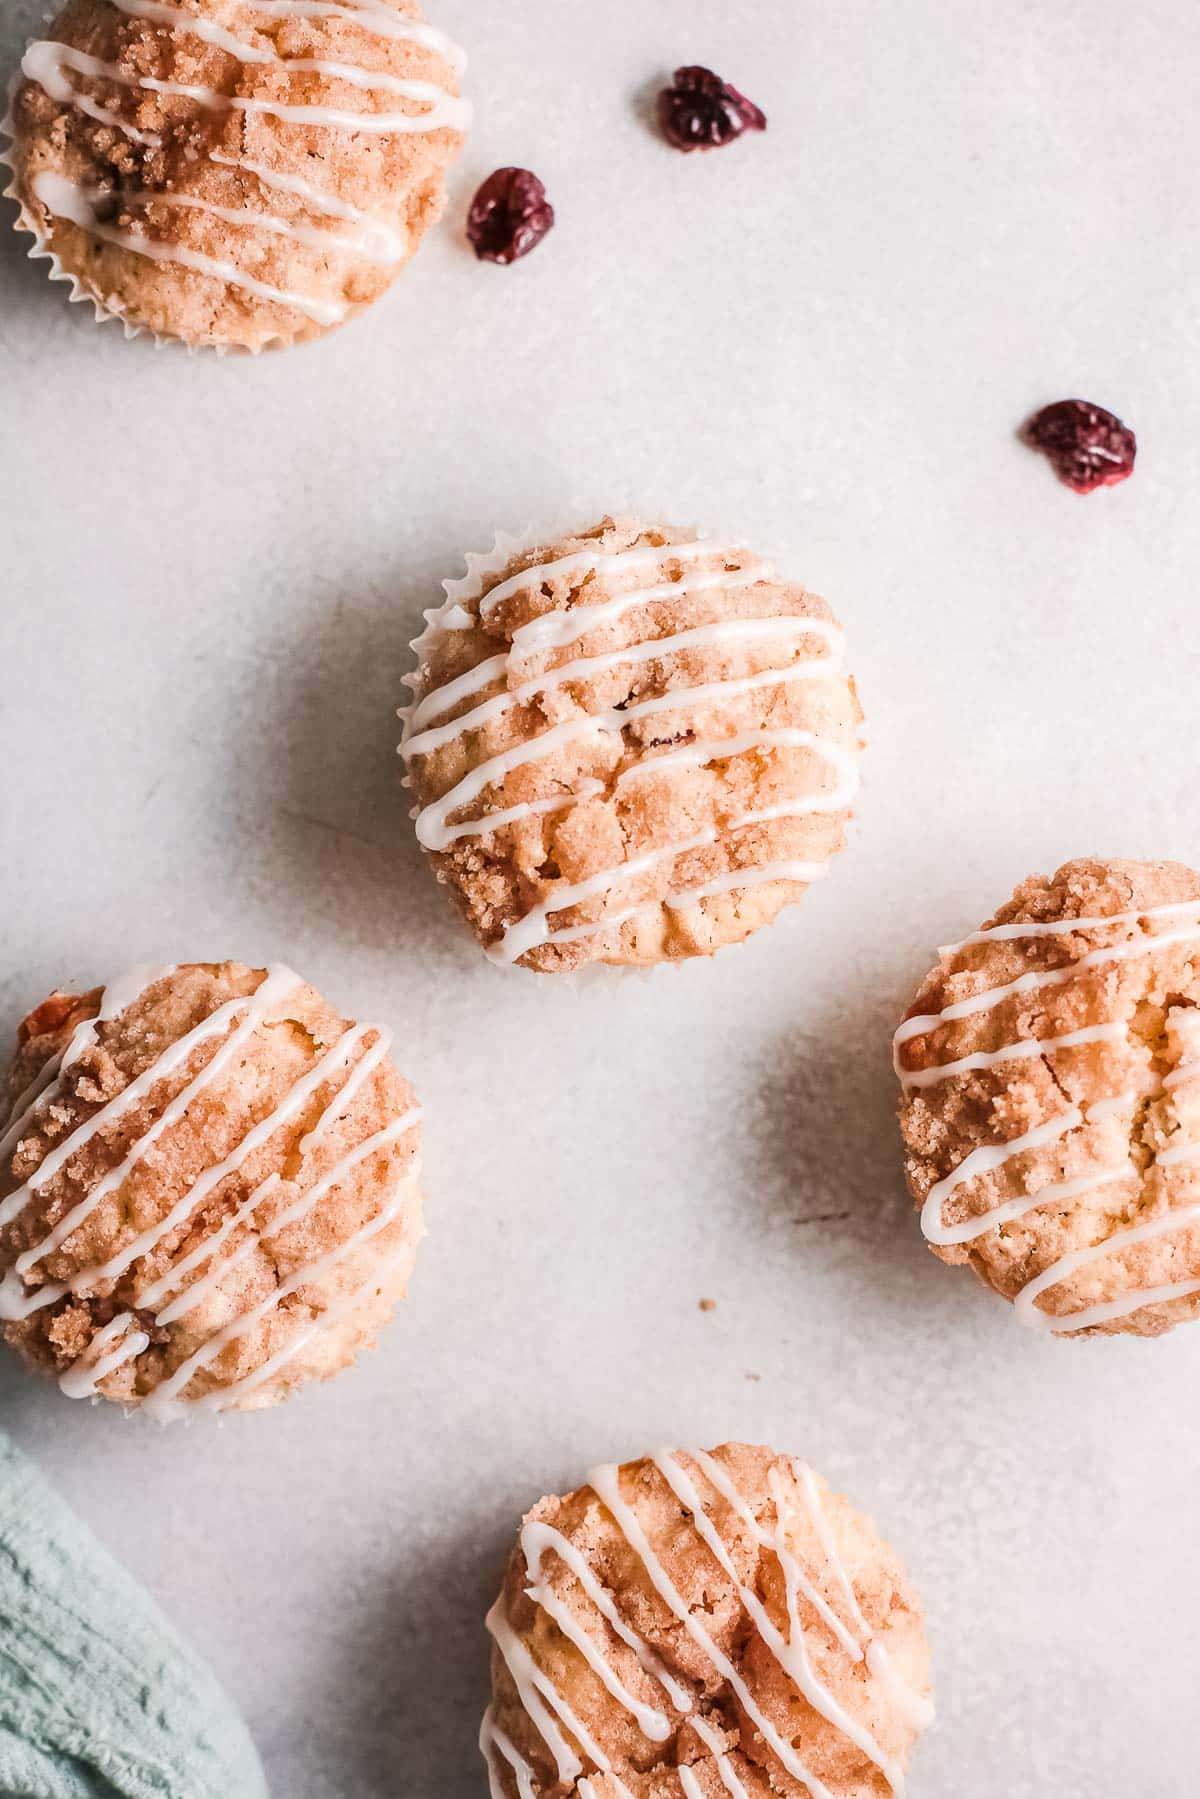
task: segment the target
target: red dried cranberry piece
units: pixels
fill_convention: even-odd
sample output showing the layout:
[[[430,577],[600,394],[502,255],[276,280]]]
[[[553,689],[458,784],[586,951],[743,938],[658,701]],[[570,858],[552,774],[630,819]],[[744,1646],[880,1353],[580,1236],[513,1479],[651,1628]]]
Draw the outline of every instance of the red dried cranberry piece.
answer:
[[[658,103],[659,121],[664,134],[670,143],[681,151],[706,150],[727,145],[747,130],[765,131],[767,123],[764,113],[738,90],[704,66],[685,66],[676,70],[672,84],[661,91]]]
[[[506,265],[526,255],[540,243],[554,225],[555,215],[541,180],[529,170],[513,167],[497,169],[482,185],[474,198],[468,215],[467,234],[478,258]]]
[[[1134,432],[1110,411],[1078,399],[1067,399],[1047,406],[1035,414],[1024,427],[1021,435],[1028,444],[1046,454],[1060,479],[1077,493],[1088,493],[1101,486],[1120,483],[1133,472],[1137,446]]]

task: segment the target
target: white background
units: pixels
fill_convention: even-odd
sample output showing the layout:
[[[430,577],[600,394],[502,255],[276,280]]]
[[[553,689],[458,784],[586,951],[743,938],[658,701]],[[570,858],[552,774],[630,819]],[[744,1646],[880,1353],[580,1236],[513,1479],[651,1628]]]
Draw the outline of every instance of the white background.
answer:
[[[474,1738],[487,1680],[482,1618],[521,1510],[602,1459],[734,1435],[797,1450],[878,1516],[928,1602],[941,1720],[913,1762],[912,1799],[1047,1799],[1196,1794],[1200,1326],[1156,1343],[1043,1341],[923,1248],[901,1182],[887,1040],[935,946],[975,926],[1024,874],[1088,852],[1200,859],[1196,703],[1200,472],[1197,14],[1185,1],[755,0],[440,0],[436,16],[468,46],[479,124],[456,174],[447,221],[390,298],[327,343],[255,361],[158,352],[68,304],[12,239],[0,257],[5,479],[3,1033],[56,983],[100,982],[137,960],[284,957],[353,1014],[398,1025],[401,1061],[426,1102],[429,1235],[404,1313],[360,1369],[275,1413],[161,1430],[67,1401],[4,1361],[5,1419],[223,1676],[256,1733],[278,1799],[482,1799]],[[714,965],[572,989],[486,965],[419,864],[397,779],[393,710],[421,609],[497,527],[580,522],[631,501],[648,513],[742,533],[831,600],[847,625],[871,736],[858,842],[796,913]],[[1035,405],[1076,393],[1112,407],[1139,431],[1138,474],[1122,488],[1078,499],[1014,435]],[[771,130],[710,158],[676,156],[647,128],[646,96],[676,62],[710,62],[764,105]],[[511,271],[476,264],[460,238],[468,196],[492,166],[518,162],[543,174],[560,218],[547,244]],[[14,0],[0,30],[11,63],[39,7]]]

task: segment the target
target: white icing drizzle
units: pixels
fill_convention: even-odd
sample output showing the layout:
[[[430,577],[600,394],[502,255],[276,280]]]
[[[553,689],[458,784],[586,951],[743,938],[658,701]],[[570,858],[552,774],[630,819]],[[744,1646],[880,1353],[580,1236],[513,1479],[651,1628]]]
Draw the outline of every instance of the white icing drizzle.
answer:
[[[666,1714],[636,1699],[626,1688],[593,1641],[572,1622],[569,1629],[558,1615],[567,1609],[558,1602],[542,1576],[542,1559],[547,1550],[557,1555],[573,1573],[603,1619],[635,1655],[642,1670],[661,1685],[677,1711],[691,1712],[691,1695],[673,1679],[655,1652],[622,1618],[613,1599],[594,1574],[582,1553],[560,1532],[544,1522],[528,1519],[521,1530],[520,1543],[531,1581],[526,1593],[554,1619],[584,1656],[610,1692],[637,1721],[640,1729],[651,1741],[665,1741],[671,1735],[671,1723]]]
[[[87,1351],[59,1377],[58,1386],[67,1397],[79,1399],[95,1396],[98,1383],[126,1362],[133,1359],[149,1346],[150,1338],[143,1330],[136,1329],[131,1332],[129,1327],[136,1322],[132,1313],[127,1311],[119,1314],[93,1337]]]
[[[1128,1037],[1125,1021],[1117,1020],[1108,1023],[1045,1037],[1023,1038],[992,1051],[980,1051],[924,1070],[912,1071],[899,1067],[900,1083],[906,1091],[930,1087],[954,1076],[1016,1060],[1039,1058],[1052,1049],[1067,1049],[1104,1041],[1123,1041]]]
[[[167,242],[105,224],[99,217],[88,191],[61,175],[45,169],[34,176],[31,187],[35,197],[52,217],[66,220],[96,238],[151,261],[189,268],[261,299],[295,308],[322,325],[334,325],[344,318],[348,307],[343,303],[323,300],[294,290],[282,289],[251,275],[235,263],[206,255],[174,240]]]
[[[425,133],[445,128],[464,130],[471,119],[469,103],[426,81],[395,77],[387,73],[318,59],[269,60],[285,71],[323,74],[365,89],[376,89],[428,105],[422,113],[354,112],[331,106],[299,104],[222,93],[214,88],[133,74],[112,63],[51,39],[31,43],[22,61],[22,73],[61,103],[79,104],[81,97],[66,77],[67,70],[127,87],[190,100],[206,110],[239,112],[252,116],[270,116],[279,120],[381,135],[395,133]],[[119,117],[109,114],[104,121],[125,128]]]
[[[488,948],[489,958],[501,965],[512,964],[529,951],[544,944],[570,941],[596,934],[594,924],[554,931],[549,922],[554,914],[610,892],[617,885],[638,878],[679,857],[718,843],[723,834],[781,818],[800,817],[826,808],[819,799],[739,814],[721,829],[710,827],[690,838],[646,852],[574,884],[560,888],[551,900],[529,910],[517,923],[506,927],[499,941]],[[681,910],[695,905],[707,895],[710,881],[671,896],[671,903]],[[753,869],[730,871],[742,877],[725,885],[727,877],[721,877],[714,891],[723,892],[755,885]],[[782,877],[777,863],[764,879],[798,878],[796,874]],[[786,865],[797,872],[810,865],[797,862]],[[613,917],[598,922],[602,928],[611,927],[616,921]],[[639,907],[626,909],[622,917],[630,918]],[[659,900],[640,904],[664,904]]]
[[[560,724],[491,758],[464,777],[450,792],[416,813],[418,839],[427,849],[443,849],[466,835],[484,835],[546,806],[538,800],[454,824],[447,823],[450,813],[472,804],[486,787],[500,781],[517,768],[536,761],[572,743],[600,733],[620,734],[630,722],[669,711],[732,699],[747,693],[806,679],[823,678],[838,670],[832,657],[799,660],[783,669],[767,669],[754,675],[672,690],[618,710],[614,708]],[[587,783],[561,802],[568,806],[591,790],[603,791],[601,783]],[[406,760],[424,752],[413,738],[400,745]],[[451,741],[459,734],[456,720],[442,741]],[[426,749],[440,747],[438,742],[426,742]],[[841,752],[841,746],[829,745],[829,749]],[[430,740],[432,731],[421,734]]]
[[[389,1053],[394,1041],[394,1032],[389,1028],[377,1025],[368,1025],[360,1028],[365,1032],[376,1033],[376,1042],[355,1064],[347,1081],[322,1112],[309,1133],[301,1139],[298,1147],[300,1156],[307,1155],[329,1128],[338,1116],[348,1110],[358,1092]]]
[[[704,1799],[703,1790],[691,1768],[682,1764],[677,1770],[681,1789],[685,1799]]]
[[[537,674],[514,689],[499,694],[442,727],[433,727],[406,739],[400,748],[406,760],[428,753],[490,723],[507,712],[570,683],[588,681],[609,670],[640,662],[655,661],[692,649],[745,639],[789,638],[815,635],[830,643],[841,639],[838,630],[826,621],[789,613],[758,618],[735,618],[689,628],[666,637],[649,639],[597,655],[579,658]],[[608,722],[608,728],[618,730],[638,715],[632,706],[619,710],[612,708],[591,715],[581,723]],[[687,687],[670,690],[676,706],[691,696]],[[485,662],[470,673],[477,675],[490,666]],[[460,689],[469,677],[459,677]]]
[[[804,1501],[826,1556],[827,1563],[844,1597],[851,1616],[865,1644],[864,1657],[869,1670],[883,1687],[894,1704],[914,1730],[923,1731],[933,1723],[936,1712],[931,1699],[914,1691],[898,1672],[883,1641],[873,1634],[860,1606],[851,1578],[840,1555],[822,1503],[817,1479],[809,1466],[793,1459],[792,1468],[799,1482]]]
[[[55,1102],[61,1095],[63,1077],[84,1052],[96,1042],[99,1026],[115,1018],[156,982],[174,972],[172,967],[139,966],[104,989],[98,1014],[77,1026],[64,1050],[49,1059],[34,1081],[13,1103],[5,1131],[0,1140],[0,1163],[7,1159],[39,1111]],[[0,1204],[0,1226],[6,1224],[22,1207],[12,1202],[29,1190],[29,1182]],[[34,1177],[35,1182],[41,1171],[40,1167]]]
[[[1148,1289],[1135,1289],[1109,1302],[1100,1303],[1066,1315],[1055,1315],[1038,1308],[1035,1301],[1045,1292],[1084,1267],[1132,1245],[1200,1223],[1200,1204],[1168,1212],[1161,1217],[1112,1234],[1101,1242],[1064,1254],[1022,1289],[1013,1302],[1018,1320],[1030,1328],[1052,1332],[1074,1332],[1131,1314],[1143,1307],[1200,1292],[1200,1279],[1185,1280]]]
[[[249,1005],[249,1000],[239,998],[227,1002],[169,1046],[167,1050],[111,1100],[103,1105],[56,1146],[48,1151],[32,1174],[0,1204],[0,1226],[6,1225],[26,1210],[34,1195],[52,1180],[70,1159],[108,1126],[117,1122],[124,1114],[148,1095],[154,1086],[187,1062],[194,1050],[213,1037],[222,1035],[235,1016]],[[22,1257],[23,1266],[28,1267],[31,1261]]]
[[[196,1211],[203,1200],[306,1106],[314,1093],[342,1067],[372,1027],[356,1026],[348,1029],[262,1121],[249,1130],[226,1156],[206,1170],[161,1221],[137,1237],[121,1253],[121,1268],[105,1270],[108,1277],[123,1271],[134,1261],[152,1252],[162,1240]],[[139,1306],[156,1305],[184,1271],[182,1264],[175,1264],[164,1277],[139,1295]],[[207,1280],[188,1289],[189,1307],[177,1301],[160,1313],[157,1321],[164,1324],[194,1304],[201,1293],[208,1290]],[[239,1211],[249,1213],[264,1196],[271,1180],[269,1176]],[[224,1239],[219,1232],[200,1246],[211,1253]],[[232,1266],[239,1257],[232,1256],[208,1278],[215,1282],[223,1269]],[[340,1105],[344,1101],[341,1091],[334,1096]],[[232,1231],[232,1218],[221,1229]]]
[[[1188,930],[1145,936],[1098,949],[1060,967],[1042,971],[1031,971],[1004,984],[984,990],[946,1007],[940,1012],[915,1016],[904,1021],[895,1033],[894,1044],[896,1051],[911,1038],[926,1034],[940,1024],[994,1009],[1012,997],[1047,987],[1065,984],[1083,971],[1200,940],[1200,926]],[[1157,909],[1147,909],[1140,917],[1154,916]]]
[[[744,1498],[719,1462],[707,1452],[697,1451],[691,1453],[709,1482],[737,1514],[760,1546],[777,1552],[778,1533],[763,1530]],[[862,1647],[844,1625],[813,1584],[808,1580],[789,1553],[788,1558],[792,1565],[794,1579],[852,1660],[861,1661],[863,1657]],[[778,1509],[779,1495],[773,1482],[771,1495]],[[798,1473],[800,1464],[792,1464]],[[852,1594],[851,1603],[856,1607]]]
[[[229,1032],[219,1049],[169,1103],[122,1159],[42,1241],[22,1254],[0,1283],[0,1317],[22,1318],[66,1295],[118,1277],[180,1226],[219,1185],[308,1105],[322,1086],[336,1078],[371,1034],[377,1038],[353,1064],[345,1082],[334,1090],[298,1149],[302,1158],[347,1109],[388,1053],[393,1034],[375,1025],[351,1025],[223,1159],[207,1168],[160,1221],[137,1235],[108,1262],[81,1270],[66,1283],[51,1283],[26,1291],[21,1277],[66,1240],[122,1182],[169,1127],[181,1120],[196,1097],[227,1068],[270,1010],[303,983],[291,969],[273,965],[253,995],[228,1001],[172,1044],[138,1077],[48,1153],[28,1181],[4,1202],[10,1222],[83,1145],[181,1067],[207,1039]],[[277,1172],[265,1178],[220,1227],[135,1297],[137,1312],[152,1312],[155,1327],[167,1326],[191,1310],[261,1244],[307,1215],[363,1161],[402,1140],[421,1118],[416,1107],[343,1154],[325,1174],[272,1220],[268,1229],[224,1257],[216,1253],[281,1185]],[[371,1221],[333,1251],[300,1269],[262,1304],[235,1319],[208,1339],[143,1406],[163,1419],[176,1416],[190,1403],[218,1411],[285,1365],[314,1334],[355,1308],[411,1251],[410,1237],[374,1272],[368,1284],[290,1335],[281,1349],[242,1380],[190,1402],[179,1397],[194,1374],[293,1292],[324,1274],[405,1212],[412,1180],[407,1176],[396,1194]],[[149,1347],[150,1339],[129,1309],[95,1334],[85,1352],[60,1378],[61,1389],[71,1397],[91,1397],[105,1377]],[[38,1081],[26,1096],[19,1126],[44,1096],[61,1091],[62,1074],[95,1037],[99,1024],[117,1018],[145,990],[173,969],[141,969],[106,989],[98,1016],[76,1029],[51,1084]],[[183,1278],[210,1261],[210,1271],[162,1304]]]
[[[338,1160],[332,1169],[310,1188],[304,1191],[273,1220],[268,1235],[273,1236],[312,1213],[316,1206],[361,1162],[402,1139],[419,1119],[419,1111],[414,1109],[386,1127],[372,1134]],[[228,1271],[240,1265],[259,1248],[259,1238],[252,1235],[208,1276],[190,1286],[158,1316],[156,1322],[165,1323],[192,1310]],[[263,1182],[246,1204],[245,1213],[251,1214],[266,1196],[269,1182]]]
[[[692,1514],[693,1527],[736,1588],[759,1636],[809,1705],[862,1752],[880,1770],[894,1794],[904,1794],[903,1771],[887,1756],[870,1732],[840,1704],[818,1676],[810,1660],[796,1599],[801,1591],[811,1599],[813,1589],[786,1543],[781,1490],[774,1478],[770,1483],[775,1509],[775,1526],[768,1540],[784,1574],[789,1627],[786,1637],[778,1630],[758,1595],[742,1583],[732,1558],[708,1516],[695,1485],[671,1452],[663,1451],[651,1460],[680,1502]]]
[[[691,1720],[694,1730],[711,1753],[723,1784],[733,1799],[751,1799],[748,1791],[738,1776],[729,1757],[722,1750],[722,1738],[703,1718],[696,1716]]]
[[[39,1109],[39,1101],[56,1080],[65,1058],[65,1052],[59,1052],[49,1058],[29,1085],[15,1097],[9,1109],[7,1127],[0,1137],[0,1160],[4,1160],[18,1143]],[[74,1034],[76,1038],[86,1032],[90,1041],[95,1021],[90,1019],[86,1024],[79,1026]]]
[[[618,1467],[606,1464],[589,1471],[588,1480],[634,1552],[638,1555],[653,1588],[722,1678],[727,1682],[744,1710],[788,1772],[806,1786],[813,1799],[834,1799],[827,1787],[812,1772],[758,1704],[757,1700],[735,1665],[718,1646],[675,1587],[634,1511],[621,1497]]]
[[[371,33],[397,41],[410,41],[437,54],[461,75],[467,65],[467,55],[446,33],[423,22],[400,17],[390,7],[367,0],[248,0],[254,10],[275,19],[301,18],[305,19],[336,18],[350,22]]]
[[[240,1225],[253,1216],[280,1184],[280,1176],[274,1172],[257,1185],[248,1197],[212,1235],[203,1239],[194,1251],[172,1265],[164,1276],[139,1294],[137,1303],[142,1307],[157,1306],[180,1281],[182,1277],[209,1261]],[[218,1261],[207,1276],[187,1287],[156,1313],[155,1324],[166,1325],[193,1308],[224,1276],[228,1264]]]
[[[538,1799],[533,1783],[533,1770],[495,1721],[493,1709],[489,1704],[481,1725],[479,1744],[487,1765],[490,1799],[507,1799],[502,1783],[495,1752],[499,1751],[515,1774],[518,1790],[518,1799]]]
[[[944,1200],[961,1184],[996,1170],[1015,1156],[1048,1145],[1091,1122],[1129,1107],[1135,1096],[1124,1093],[1107,1102],[1101,1100],[1084,1111],[1076,1106],[1002,1144],[982,1146],[970,1152],[950,1173],[930,1189],[921,1212],[921,1226],[927,1240],[940,1246],[971,1241],[994,1227],[1020,1217],[1039,1206],[1075,1196],[1096,1187],[1125,1177],[1133,1172],[1128,1161],[1072,1180],[1058,1183],[1022,1195],[952,1226],[945,1225],[942,1216]]]
[[[23,1318],[65,1294],[118,1275],[141,1251],[123,1252],[102,1266],[81,1271],[64,1285],[46,1285],[26,1293],[23,1277],[42,1259],[60,1247],[124,1181],[163,1134],[181,1119],[194,1100],[224,1071],[263,1020],[268,1010],[302,984],[298,975],[284,966],[273,966],[252,998],[228,1001],[192,1032],[180,1039],[113,1101],[47,1156],[35,1174],[12,1198],[23,1196],[17,1212],[23,1211],[37,1191],[94,1131],[107,1112],[110,1121],[147,1094],[155,1084],[185,1062],[198,1041],[222,1033],[238,1014],[245,1014],[220,1048],[163,1110],[118,1165],[103,1177],[45,1238],[18,1256],[0,1284],[0,1318]],[[172,1224],[181,1220],[172,1212]]]
[[[1081,971],[1198,940],[1200,928],[1142,934],[1088,952],[1059,968],[1029,973],[931,1013],[905,1020],[894,1035],[893,1062],[904,1090],[929,1087],[954,1075],[1061,1048],[1127,1038],[1127,1024],[1120,1020],[1043,1038],[1021,1039],[992,1052],[979,1052],[917,1072],[904,1069],[899,1054],[902,1044],[947,1022],[992,1009],[1014,995],[1068,982]],[[1130,1160],[1027,1193],[950,1227],[942,1221],[944,1199],[961,1183],[992,1171],[1023,1151],[1041,1148],[1081,1126],[1133,1111],[1139,1094],[1133,1089],[1066,1112],[1001,1145],[985,1145],[973,1151],[930,1189],[921,1212],[922,1231],[937,1246],[966,1243],[1039,1207],[1072,1198],[1110,1184],[1139,1178]],[[1038,1308],[1037,1299],[1071,1275],[1122,1248],[1186,1227],[1200,1208],[1185,1208],[1115,1233],[1100,1242],[1066,1253],[1019,1289],[1013,1307],[1021,1323],[1046,1332],[1071,1333],[1125,1317],[1142,1308],[1200,1292],[1200,1278],[1130,1291],[1118,1298],[1060,1316]],[[978,943],[1045,938],[1192,916],[1200,909],[1200,900],[1192,899],[1101,916],[988,926],[940,952],[947,957]],[[1186,1139],[1159,1152],[1155,1161],[1163,1168],[1200,1159],[1200,1143]],[[1184,1061],[1161,1081],[1164,1092],[1200,1073],[1199,1057]],[[1173,1028],[1187,1030],[1197,1021],[1197,1012],[1176,1009],[1172,1016]]]
[[[248,207],[230,207],[197,196],[171,191],[142,190],[120,190],[116,196],[123,205],[154,204],[200,211],[229,223],[277,236],[285,236],[321,251],[344,250],[361,256],[364,260],[385,265],[394,265],[402,261],[407,253],[407,242],[378,220],[357,233],[344,234],[294,221]],[[109,190],[97,189],[86,192],[89,205],[113,197]]]
[[[399,1219],[404,1227],[401,1242],[393,1252],[376,1264],[369,1279],[314,1318],[308,1325],[289,1335],[283,1346],[248,1375],[191,1401],[178,1401],[176,1405],[214,1412],[225,1411],[284,1367],[314,1338],[356,1312],[372,1296],[380,1293],[394,1272],[405,1265],[411,1256],[414,1242],[411,1212],[408,1207],[412,1179],[406,1179],[397,1195],[376,1218],[327,1257],[311,1265],[294,1278],[294,1289],[325,1273],[347,1255]],[[165,1418],[181,1415],[177,1409],[169,1408],[161,1414]],[[282,1288],[276,1298],[289,1296]]]
[[[685,563],[709,556],[726,556],[738,553],[746,546],[698,537],[690,542],[659,545],[637,545],[617,552],[604,552],[596,548],[584,549],[548,562],[536,563],[490,588],[479,602],[479,618],[484,621],[501,605],[530,587],[577,574],[623,575],[656,568],[664,561],[673,560]]]
[[[1071,935],[1077,932],[1138,923],[1156,917],[1170,918],[1200,911],[1200,898],[1099,916],[1064,918],[1039,922],[1022,921],[985,927],[953,945],[943,947],[938,954],[951,956],[972,945],[992,941],[1015,941],[1060,935]]]
[[[413,707],[408,727],[413,730],[453,709],[460,701],[498,679],[506,678],[512,662],[569,647],[605,623],[614,622],[635,607],[655,602],[689,599],[710,590],[728,591],[762,581],[771,572],[759,563],[735,571],[719,570],[693,575],[689,579],[632,590],[595,604],[541,614],[515,630],[509,649],[486,660],[456,679],[432,690]],[[468,629],[477,622],[463,609],[460,616]]]
[[[583,1764],[562,1733],[556,1717],[573,1716],[557,1694],[551,1682],[534,1661],[528,1650],[507,1619],[501,1595],[490,1610],[485,1620],[487,1630],[495,1642],[512,1680],[522,1707],[553,1757],[560,1781],[568,1785],[583,1773]]]
[[[265,223],[269,231],[281,226],[288,234],[319,249],[331,246],[355,251],[368,260],[390,265],[403,261],[408,252],[408,238],[403,229],[353,205],[306,178],[276,170],[252,157],[235,157],[213,149],[210,162],[254,175],[264,187],[300,198],[311,211],[354,224],[359,229],[351,235],[341,235],[256,212],[249,208],[228,210],[236,222],[243,222],[249,227]],[[184,197],[160,192],[151,197],[168,202],[183,203]]]
[[[307,1285],[319,1280],[404,1214],[410,1198],[408,1179],[377,1215],[330,1251],[303,1266],[262,1300],[213,1334],[142,1402],[145,1411],[166,1422],[190,1406],[207,1410],[224,1410],[241,1393],[257,1385],[293,1357],[318,1327],[331,1321],[332,1312],[325,1313],[305,1330],[290,1336],[283,1348],[243,1379],[188,1402],[181,1397],[194,1375],[209,1365],[223,1350],[278,1308],[281,1302]],[[319,1199],[359,1161],[396,1141],[420,1121],[419,1110],[414,1109],[387,1129],[374,1134],[340,1160],[330,1172],[272,1224],[272,1236],[313,1209]],[[346,1302],[344,1310],[351,1310],[360,1297],[357,1292]],[[381,1272],[377,1269],[366,1290],[378,1285]]]
[[[641,901],[607,914],[602,920],[572,928],[556,929],[549,940],[556,944],[589,939],[625,923],[650,906],[683,912],[696,910],[702,900],[776,881],[787,881],[807,885],[828,875],[828,864],[799,861],[769,863],[735,870],[693,887],[672,892],[654,901]],[[488,952],[495,961],[507,966],[510,959],[493,950]]]

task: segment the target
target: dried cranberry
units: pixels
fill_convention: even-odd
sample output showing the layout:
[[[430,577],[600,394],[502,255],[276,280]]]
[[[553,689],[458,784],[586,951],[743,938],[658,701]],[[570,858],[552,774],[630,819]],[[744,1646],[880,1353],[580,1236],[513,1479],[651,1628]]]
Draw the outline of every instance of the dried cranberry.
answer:
[[[1050,404],[1035,414],[1025,425],[1021,434],[1027,443],[1046,454],[1060,479],[1078,493],[1088,493],[1101,486],[1119,483],[1132,473],[1136,455],[1136,434],[1110,411],[1075,398]]]
[[[467,235],[479,259],[507,265],[526,255],[540,243],[554,225],[555,215],[541,180],[529,170],[512,167],[497,169],[482,185],[474,198],[468,215]]]
[[[684,66],[676,70],[672,84],[660,92],[658,104],[659,121],[664,134],[672,145],[682,151],[705,150],[727,145],[747,130],[765,131],[767,123],[764,113],[741,93],[710,70],[701,66]]]

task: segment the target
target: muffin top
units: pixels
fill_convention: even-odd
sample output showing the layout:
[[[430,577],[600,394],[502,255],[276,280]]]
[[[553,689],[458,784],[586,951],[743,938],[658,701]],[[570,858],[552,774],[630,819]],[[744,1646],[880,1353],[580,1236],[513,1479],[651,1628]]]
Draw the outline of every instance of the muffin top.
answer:
[[[591,961],[644,964],[705,954],[746,937],[823,874],[842,842],[857,782],[859,707],[842,665],[842,634],[825,601],[782,579],[746,547],[610,517],[580,535],[522,550],[503,539],[492,558],[468,558],[468,579],[446,584],[447,598],[414,646],[420,660],[401,750],[416,799],[416,834],[493,959],[553,973]]]
[[[1051,878],[1031,876],[986,926],[941,954],[895,1038],[908,1179],[931,1247],[942,1259],[968,1263],[1034,1327],[1058,1332],[1156,1335],[1200,1312],[1200,877],[1179,863],[1089,860],[1069,862]]]
[[[21,218],[97,312],[190,344],[257,349],[327,332],[383,292],[443,208],[445,170],[460,146],[470,109],[457,95],[462,53],[404,0],[72,0],[43,39],[27,49],[12,111],[14,186]]]
[[[14,1102],[0,1144],[0,1307],[6,1339],[75,1397],[101,1395],[168,1420],[187,1410],[262,1407],[348,1364],[403,1293],[421,1231],[417,1173],[420,1111],[388,1057],[391,1034],[379,1026],[350,1024],[288,968],[225,963],[142,970],[84,996],[57,992],[24,1021],[10,1084]]]
[[[728,1443],[710,1453],[668,1451],[623,1465],[593,1469],[586,1485],[563,1497],[544,1498],[527,1516],[491,1613],[493,1699],[480,1735],[494,1799],[717,1799],[732,1794],[748,1799],[860,1799],[902,1791],[907,1752],[930,1719],[927,1646],[920,1609],[895,1556],[867,1520],[802,1463],[769,1449]]]

